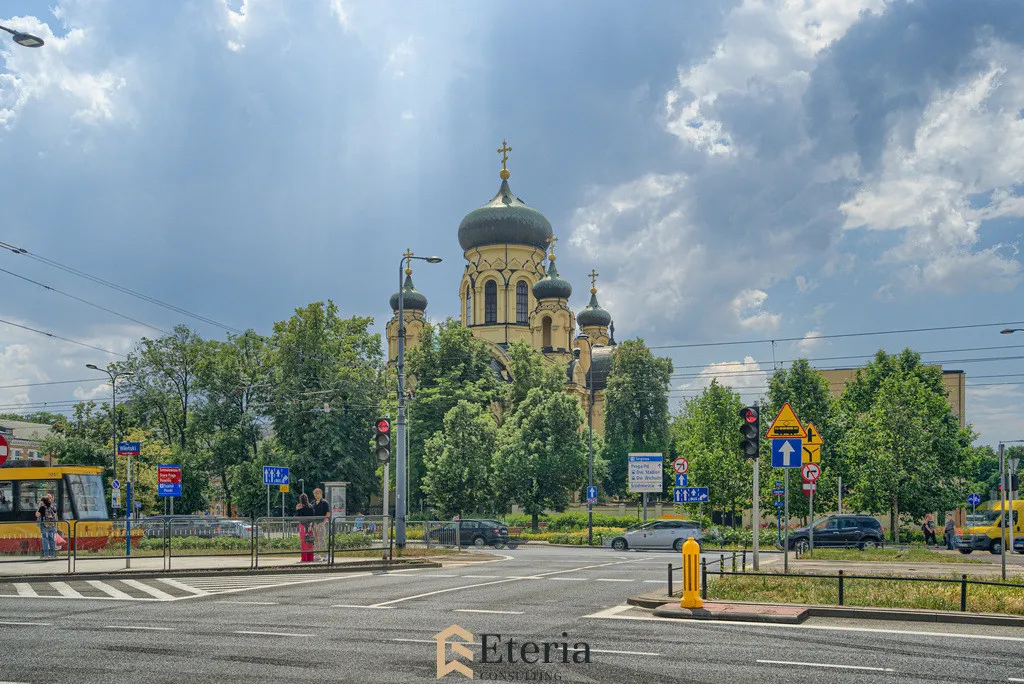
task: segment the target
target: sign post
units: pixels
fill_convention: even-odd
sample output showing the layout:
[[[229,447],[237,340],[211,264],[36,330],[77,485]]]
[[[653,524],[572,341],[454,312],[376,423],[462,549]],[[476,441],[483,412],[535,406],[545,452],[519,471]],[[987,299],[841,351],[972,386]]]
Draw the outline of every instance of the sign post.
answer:
[[[141,442],[119,442],[117,445],[117,452],[119,456],[127,456],[127,460],[126,485],[125,483],[126,495],[125,520],[126,532],[126,569],[130,569],[131,555],[131,519],[133,514],[132,501],[132,461],[131,456],[139,456],[141,449]]]
[[[808,462],[803,464],[801,471],[804,481],[804,490],[808,493],[809,499],[809,512],[810,522],[808,531],[809,543],[809,554],[813,555],[814,510],[813,506],[816,487],[816,482],[820,475],[820,466],[815,462]],[[806,486],[809,482],[810,487]]]
[[[643,521],[647,521],[647,510],[646,493],[651,492],[662,493],[664,486],[663,463],[663,455],[659,453],[628,453],[628,491],[632,493],[642,493]],[[686,466],[685,459],[676,459],[683,460],[684,470]]]
[[[767,430],[766,437],[772,440],[772,467],[784,469],[784,507],[785,537],[783,546],[784,554],[784,573],[788,573],[789,527],[789,469],[801,467],[803,453],[803,439],[807,437],[807,433],[797,417],[790,404],[786,401]]]
[[[158,497],[170,497],[170,515],[174,515],[174,498],[182,496],[182,467],[179,465],[159,464],[157,469],[158,479]]]

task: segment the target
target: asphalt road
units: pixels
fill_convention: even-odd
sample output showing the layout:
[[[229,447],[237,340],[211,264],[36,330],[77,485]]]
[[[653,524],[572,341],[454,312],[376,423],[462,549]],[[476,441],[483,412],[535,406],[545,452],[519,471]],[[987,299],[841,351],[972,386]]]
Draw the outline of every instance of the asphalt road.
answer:
[[[1024,629],[818,620],[797,627],[665,620],[623,604],[626,597],[660,587],[671,554],[527,546],[494,554],[496,561],[384,574],[362,573],[340,575],[153,579],[136,584],[91,584],[73,580],[0,589],[0,682],[48,683],[176,682],[437,682],[435,634],[454,624],[471,632],[474,678],[503,681],[644,682],[875,682],[884,681],[967,682],[1024,681]],[[553,663],[522,664],[520,646],[515,646],[515,663],[507,663],[508,640],[569,643],[569,661],[584,654],[571,648],[579,641],[589,644],[591,663],[562,663],[564,650],[548,648]],[[501,634],[501,646],[488,654],[507,662],[483,663],[480,644],[484,634]],[[443,681],[465,680],[458,672],[448,674]]]

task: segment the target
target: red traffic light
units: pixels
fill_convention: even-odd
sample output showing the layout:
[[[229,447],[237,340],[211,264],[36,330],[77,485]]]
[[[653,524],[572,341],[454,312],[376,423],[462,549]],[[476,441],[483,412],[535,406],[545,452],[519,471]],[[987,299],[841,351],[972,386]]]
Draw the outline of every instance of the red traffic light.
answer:
[[[376,430],[380,433],[388,433],[390,430],[390,421],[387,419],[378,419],[376,423]]]
[[[753,408],[748,407],[740,410],[740,415],[745,421],[749,423],[753,423],[758,421],[758,415],[757,410]]]

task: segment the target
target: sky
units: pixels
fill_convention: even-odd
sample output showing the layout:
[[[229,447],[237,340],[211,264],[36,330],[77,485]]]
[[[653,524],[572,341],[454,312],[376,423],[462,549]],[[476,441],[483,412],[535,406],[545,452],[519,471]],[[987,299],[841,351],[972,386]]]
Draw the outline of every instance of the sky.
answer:
[[[143,4],[124,0],[8,0],[0,11],[0,25],[39,35],[47,45],[32,50],[0,38],[0,241],[30,253],[0,252],[0,411],[66,410],[69,401],[107,398],[110,387],[83,366],[116,361],[139,341],[184,322],[206,337],[223,338],[230,328],[264,332],[308,302],[334,299],[345,315],[371,315],[382,333],[402,251],[442,256],[443,264],[417,266],[414,277],[433,321],[458,314],[458,285],[465,263],[456,236],[461,218],[497,191],[501,142],[507,140],[514,193],[549,217],[559,241],[559,272],[576,287],[570,306],[586,306],[587,272],[597,269],[600,303],[613,314],[617,340],[639,337],[674,361],[673,408],[717,376],[752,401],[762,394],[768,371],[803,355],[822,368],[857,366],[879,350],[918,349],[926,361],[967,372],[967,417],[982,444],[1024,437],[1024,334],[999,335],[1001,327],[1022,327],[1020,246],[1024,214],[1024,16],[1018,1],[755,0],[624,3],[605,0],[500,3],[363,0],[201,0]],[[157,306],[67,270],[109,281],[180,309]],[[925,328],[931,331],[848,336]]]

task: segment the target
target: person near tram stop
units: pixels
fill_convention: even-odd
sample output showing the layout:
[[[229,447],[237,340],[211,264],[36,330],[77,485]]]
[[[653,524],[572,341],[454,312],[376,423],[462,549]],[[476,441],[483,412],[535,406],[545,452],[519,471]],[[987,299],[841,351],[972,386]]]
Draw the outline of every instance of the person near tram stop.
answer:
[[[319,488],[315,488],[313,492],[314,496],[313,510],[314,514],[313,532],[315,541],[314,556],[314,560],[321,561],[327,561],[326,536],[326,528],[331,516],[331,510],[329,502],[323,498],[323,491]]]
[[[937,540],[934,521],[930,513],[925,516],[922,526],[922,530],[926,546],[930,544],[931,545],[937,546]]]
[[[952,513],[947,513],[944,529],[946,548],[948,550],[954,550],[955,524]]]
[[[365,518],[362,512],[357,512],[355,519],[355,525],[354,529],[358,532],[362,532],[364,527]]]
[[[301,557],[300,562],[306,563],[314,561],[314,547],[315,537],[313,529],[315,523],[312,519],[315,515],[314,508],[311,506],[306,493],[301,493],[299,502],[296,507],[296,515],[303,518],[307,517],[311,518],[310,522],[306,523],[299,523],[299,530]]]
[[[53,504],[53,497],[49,494],[45,494],[42,498],[36,516],[39,522],[40,526],[42,541],[42,556],[44,559],[56,557],[56,538],[57,512],[56,508]]]

